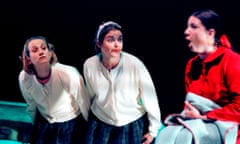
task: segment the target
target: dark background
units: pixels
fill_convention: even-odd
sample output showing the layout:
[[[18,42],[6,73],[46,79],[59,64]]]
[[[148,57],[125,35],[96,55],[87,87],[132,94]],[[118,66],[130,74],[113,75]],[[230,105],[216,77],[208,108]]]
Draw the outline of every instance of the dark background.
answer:
[[[192,12],[200,8],[211,8],[220,14],[224,20],[228,36],[236,50],[240,52],[240,43],[238,39],[240,35],[240,8],[237,1],[233,0],[165,0],[104,0],[43,0],[9,0],[0,4],[1,48],[1,87],[2,93],[0,96],[0,100],[11,101],[24,102],[19,90],[18,83],[18,75],[23,66],[18,57],[21,53],[25,40],[31,36],[36,35],[42,35],[47,37],[56,47],[56,52],[61,63],[72,65],[77,67],[82,74],[82,66],[85,59],[95,54],[93,43],[95,33],[99,24],[103,21],[112,20],[117,22],[123,27],[124,37],[124,50],[138,56],[145,64],[150,72],[156,87],[159,99],[159,103],[162,113],[162,117],[174,112],[178,112],[181,110],[184,98],[184,72],[186,61],[193,55],[188,49],[185,42],[183,32],[186,26],[188,16]]]

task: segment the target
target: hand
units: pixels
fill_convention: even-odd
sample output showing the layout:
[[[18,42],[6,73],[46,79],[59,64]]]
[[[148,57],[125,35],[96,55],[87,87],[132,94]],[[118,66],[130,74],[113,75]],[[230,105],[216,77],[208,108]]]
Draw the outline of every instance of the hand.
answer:
[[[142,139],[142,144],[151,144],[153,140],[153,136],[152,136],[148,133],[144,135]]]
[[[23,50],[22,55],[23,56],[19,56],[19,58],[22,62],[23,66],[23,70],[29,74],[33,74],[33,71],[31,67],[30,69],[30,65],[32,65],[30,59],[28,58],[27,57],[24,52]]]
[[[201,115],[200,111],[190,103],[187,101],[185,101],[184,114],[186,117],[191,118],[200,118],[204,119],[205,118],[206,120],[206,116]]]

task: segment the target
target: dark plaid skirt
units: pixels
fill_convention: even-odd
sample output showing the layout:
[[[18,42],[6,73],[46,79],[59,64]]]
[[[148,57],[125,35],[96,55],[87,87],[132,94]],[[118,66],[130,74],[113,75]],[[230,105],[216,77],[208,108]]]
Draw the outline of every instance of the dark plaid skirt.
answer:
[[[33,127],[33,131],[31,140],[31,144],[83,144],[84,142],[85,135],[86,131],[86,122],[84,118],[80,115],[76,118],[65,122],[57,123],[50,123],[42,117],[40,113],[38,113]]]
[[[137,120],[126,125],[119,127],[111,125],[109,125],[101,121],[91,112],[90,112],[88,120],[87,131],[86,135],[85,144],[141,144],[141,140],[143,135],[146,131],[148,126],[148,123],[146,115],[145,115]]]

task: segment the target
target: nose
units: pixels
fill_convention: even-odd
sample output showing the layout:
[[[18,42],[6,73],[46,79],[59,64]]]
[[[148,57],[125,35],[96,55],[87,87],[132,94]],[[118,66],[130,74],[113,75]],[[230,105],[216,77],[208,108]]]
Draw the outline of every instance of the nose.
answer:
[[[40,56],[44,55],[44,50],[40,49],[39,54]]]
[[[115,40],[114,43],[114,47],[116,47],[117,48],[120,44],[121,43],[117,40]]]
[[[187,35],[189,34],[189,28],[187,28],[184,30],[184,34]]]

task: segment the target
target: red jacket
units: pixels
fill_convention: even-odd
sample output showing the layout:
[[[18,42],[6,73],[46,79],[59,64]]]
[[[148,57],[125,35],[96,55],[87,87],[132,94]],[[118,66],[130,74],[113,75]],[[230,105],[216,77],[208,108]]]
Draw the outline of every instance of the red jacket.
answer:
[[[185,84],[187,92],[192,92],[207,98],[222,106],[222,108],[217,109],[210,111],[206,114],[208,118],[221,120],[225,120],[234,121],[240,123],[240,55],[230,49],[222,47],[219,47],[216,52],[210,55],[203,60],[201,60],[199,56],[195,56],[189,60],[186,67],[185,78]],[[238,143],[240,144],[240,130],[239,134]]]

